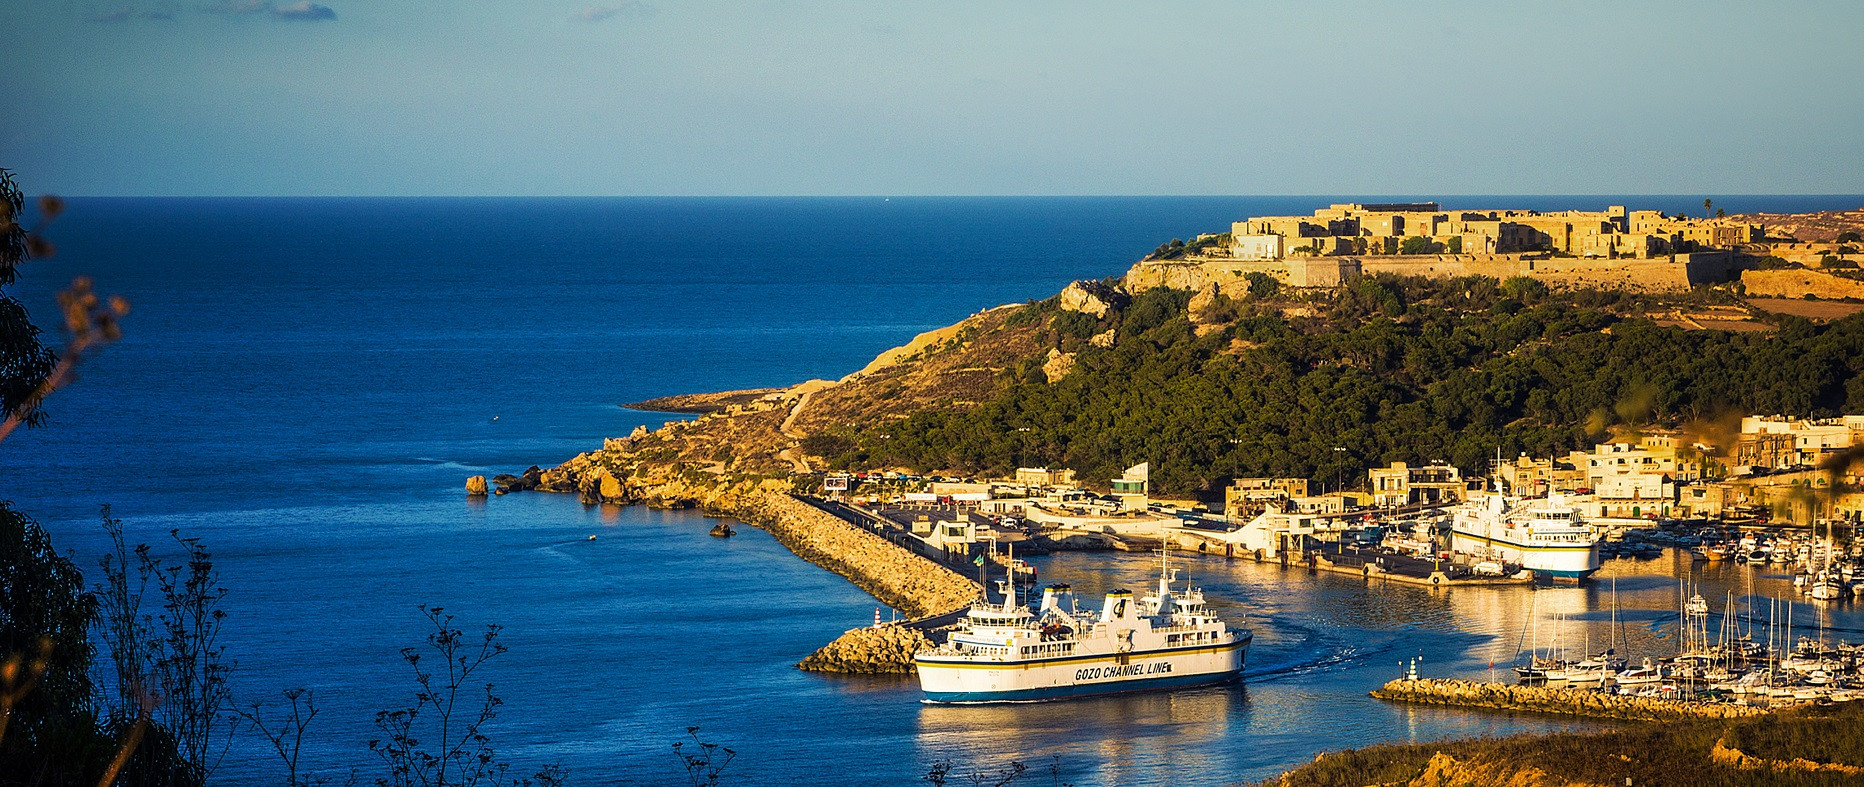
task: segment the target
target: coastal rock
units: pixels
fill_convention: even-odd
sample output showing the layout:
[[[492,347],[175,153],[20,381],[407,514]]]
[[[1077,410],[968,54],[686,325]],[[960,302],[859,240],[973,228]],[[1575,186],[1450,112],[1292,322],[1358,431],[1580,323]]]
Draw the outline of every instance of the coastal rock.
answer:
[[[1211,306],[1215,305],[1218,289],[1215,283],[1207,283],[1188,301],[1187,310],[1190,319],[1194,322],[1202,322],[1204,314]]]
[[[469,476],[465,484],[466,491],[469,496],[482,497],[488,495],[488,485],[485,476],[481,475]]]
[[[729,522],[720,522],[712,527],[709,532],[711,536],[727,538],[736,534]]]
[[[1074,369],[1076,353],[1063,353],[1057,348],[1051,348],[1042,369],[1047,381],[1051,383],[1057,383]]]
[[[1570,783],[1563,779],[1555,778],[1540,769],[1516,764],[1458,760],[1439,751],[1431,758],[1422,774],[1406,783],[1404,787],[1467,787],[1471,785],[1493,785],[1497,787],[1592,787],[1583,783]]]
[[[597,489],[598,496],[604,500],[621,502],[625,497],[621,481],[605,471],[599,479]]]
[[[1115,335],[1115,329],[1109,329],[1105,331],[1094,335],[1087,340],[1091,346],[1102,348],[1110,348],[1114,345]]]
[[[527,491],[538,488],[542,478],[543,472],[538,466],[532,466],[519,476],[508,474],[500,474],[493,476],[492,481],[499,486],[498,493],[503,494],[511,492]]]
[[[631,432],[628,439],[633,440],[637,440],[648,435],[649,431],[645,425],[637,425]]]
[[[1100,282],[1081,280],[1069,284],[1060,294],[1059,304],[1062,309],[1091,315],[1098,318],[1104,317],[1124,304],[1125,297],[1111,287]]]
[[[918,651],[932,647],[933,643],[919,630],[901,624],[885,624],[880,626],[852,629],[810,655],[797,665],[801,670],[858,674],[893,674],[914,672],[913,655]]]

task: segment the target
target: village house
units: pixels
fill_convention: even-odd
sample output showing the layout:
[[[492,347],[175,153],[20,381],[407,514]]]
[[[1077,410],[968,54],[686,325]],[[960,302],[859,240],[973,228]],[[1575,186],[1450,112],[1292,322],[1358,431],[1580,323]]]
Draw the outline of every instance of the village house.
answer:
[[[1385,468],[1369,469],[1369,489],[1373,496],[1374,506],[1393,507],[1417,504],[1460,503],[1465,497],[1467,486],[1456,467],[1437,461],[1421,467],[1412,467],[1403,462],[1395,462]]]

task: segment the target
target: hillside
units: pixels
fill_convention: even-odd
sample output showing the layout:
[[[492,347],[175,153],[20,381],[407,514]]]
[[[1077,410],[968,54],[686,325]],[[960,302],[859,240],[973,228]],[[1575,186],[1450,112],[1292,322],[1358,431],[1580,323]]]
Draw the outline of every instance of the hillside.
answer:
[[[1794,214],[1774,214],[1762,213],[1731,215],[1726,218],[1736,221],[1763,224],[1769,237],[1791,238],[1801,242],[1832,242],[1846,232],[1864,233],[1864,208],[1851,210],[1814,212]]]
[[[1365,468],[1393,461],[1445,460],[1474,471],[1496,453],[1545,455],[1583,447],[1613,427],[1686,426],[1710,436],[1729,413],[1772,412],[1814,415],[1864,411],[1864,314],[1821,323],[1759,309],[1718,288],[1664,295],[1587,290],[1552,292],[1532,280],[1394,278],[1360,276],[1338,291],[1284,291],[1269,280],[1232,295],[1158,287],[1131,294],[1114,283],[1079,282],[1047,301],[993,308],[919,337],[838,381],[814,381],[794,387],[657,400],[660,404],[709,414],[608,445],[602,463],[624,479],[646,465],[669,465],[715,474],[768,477],[828,468],[1003,473],[1025,465],[1066,465],[1092,483],[1140,461],[1152,462],[1154,489],[1165,494],[1211,493],[1236,476],[1289,475],[1336,483],[1361,478]]]
[[[1564,787],[1582,785],[1855,785],[1864,779],[1864,707],[1855,704],[1784,712],[1746,720],[1643,723],[1612,731],[1373,747],[1323,755],[1312,762],[1264,783],[1260,787],[1363,787],[1367,785],[1446,787],[1453,785],[1513,785],[1517,787]]]

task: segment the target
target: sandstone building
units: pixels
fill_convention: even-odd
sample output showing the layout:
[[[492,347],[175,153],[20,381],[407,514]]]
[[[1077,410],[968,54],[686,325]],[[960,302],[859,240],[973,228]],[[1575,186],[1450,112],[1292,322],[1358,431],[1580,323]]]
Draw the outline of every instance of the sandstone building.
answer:
[[[1226,242],[1201,245],[1191,257],[1144,260],[1127,273],[1126,288],[1134,292],[1158,286],[1197,290],[1213,284],[1230,295],[1246,289],[1250,274],[1266,274],[1293,287],[1337,287],[1355,275],[1382,273],[1433,278],[1479,275],[1502,279],[1523,275],[1559,287],[1591,287],[1662,291],[1686,290],[1695,285],[1732,279],[1742,250],[1765,241],[1764,226],[1730,219],[1695,219],[1613,205],[1600,211],[1446,210],[1433,201],[1420,203],[1334,204],[1306,216],[1258,216],[1233,223]]]

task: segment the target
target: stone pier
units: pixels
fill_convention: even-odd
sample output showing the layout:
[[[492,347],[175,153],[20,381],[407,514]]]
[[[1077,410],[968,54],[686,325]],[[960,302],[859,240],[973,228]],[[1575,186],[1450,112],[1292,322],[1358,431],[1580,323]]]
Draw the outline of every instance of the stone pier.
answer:
[[[1371,692],[1372,697],[1390,701],[1514,711],[1520,711],[1640,721],[1667,721],[1689,719],[1727,719],[1761,715],[1770,712],[1766,709],[1725,704],[1617,695],[1583,689],[1528,686],[1461,680],[1426,679],[1392,681]]]

